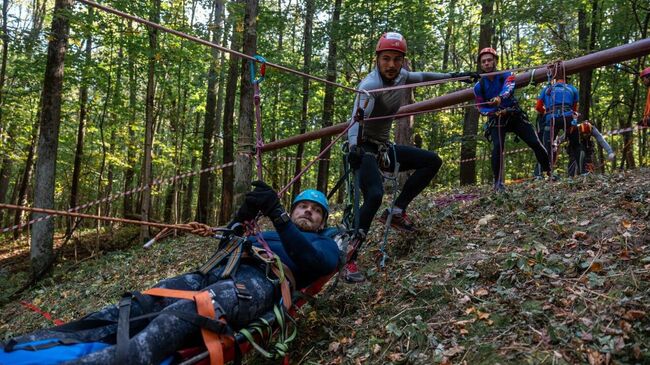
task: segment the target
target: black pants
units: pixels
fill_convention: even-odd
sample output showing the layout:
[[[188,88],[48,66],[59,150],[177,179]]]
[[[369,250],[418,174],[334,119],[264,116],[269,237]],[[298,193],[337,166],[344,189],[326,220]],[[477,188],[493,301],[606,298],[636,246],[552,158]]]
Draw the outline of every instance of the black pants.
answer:
[[[594,161],[594,156],[595,152],[594,148],[594,144],[590,137],[585,138],[580,136],[579,141],[580,147],[578,152],[575,157],[570,156],[568,171],[569,176],[574,176],[578,174],[582,174],[591,172],[592,174],[595,170]]]
[[[424,190],[438,172],[442,164],[441,158],[434,152],[404,145],[394,145],[387,151],[390,159],[390,165],[385,171],[394,171],[395,165],[395,157],[399,164],[399,171],[416,170],[405,183],[400,194],[397,199],[395,205],[400,208],[405,210],[413,199]],[[365,142],[360,145],[368,153],[364,154],[361,166],[357,172],[360,177],[360,188],[363,194],[363,203],[360,209],[360,228],[367,233],[374,217],[381,205],[384,193],[382,177],[377,159],[372,153],[377,153],[378,146],[372,143]]]
[[[533,127],[530,123],[526,114],[520,110],[509,112],[501,117],[491,116],[489,120],[490,130],[490,134],[493,146],[491,158],[491,165],[495,184],[504,182],[504,172],[503,155],[505,143],[505,136],[506,132],[513,132],[533,150],[537,160],[541,166],[543,171],[550,171],[550,161],[546,150],[539,139]]]
[[[128,342],[128,364],[156,364],[161,362],[180,348],[201,343],[200,328],[168,313],[172,310],[193,313],[198,313],[194,301],[181,299],[144,296],[148,303],[133,301],[130,313],[132,318],[141,315],[156,312],[160,312],[154,319],[132,330],[139,331]],[[235,276],[237,284],[244,284],[251,299],[242,299],[238,297],[234,281],[229,279],[221,280],[212,272],[205,276],[197,273],[190,273],[161,281],[155,287],[196,291],[201,290],[212,290],[215,295],[214,300],[223,310],[229,325],[236,329],[242,327],[260,317],[271,309],[276,298],[275,286],[267,279],[264,272],[256,267],[241,264]],[[109,325],[98,328],[72,333],[60,332],[56,328],[34,332],[17,338],[19,342],[63,337],[72,338],[82,341],[96,341],[100,339],[113,343],[117,325]],[[69,363],[74,364],[116,364],[116,346],[112,346]],[[102,320],[117,321],[119,316],[119,306],[111,305],[91,314],[80,320]]]
[[[572,117],[558,117],[553,120],[547,121],[544,130],[543,142],[545,147],[549,154],[549,159],[554,165],[557,157],[557,152],[553,153],[552,141],[562,129],[565,131],[565,135],[568,141],[567,152],[569,156],[569,164],[567,168],[567,174],[570,176],[574,176],[578,166],[572,161],[579,161],[581,149],[579,139],[579,132],[577,127],[571,125]],[[552,139],[551,137],[551,129],[553,129]]]

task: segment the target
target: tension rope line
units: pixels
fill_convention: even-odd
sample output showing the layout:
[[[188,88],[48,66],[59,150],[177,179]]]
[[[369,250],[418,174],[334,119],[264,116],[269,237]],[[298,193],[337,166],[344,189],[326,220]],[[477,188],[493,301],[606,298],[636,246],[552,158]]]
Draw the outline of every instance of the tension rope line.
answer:
[[[188,34],[162,25],[146,19],[138,17],[105,5],[89,0],[76,0],[84,4],[133,21],[177,36],[218,50],[253,62],[262,62],[254,56],[248,55]],[[356,93],[365,93],[365,91],[344,85],[284,66],[270,62],[263,62],[268,66],[309,79],[341,88]],[[470,79],[469,75],[456,78],[448,78],[440,80],[397,86],[378,89],[367,91],[371,93],[408,88],[413,88],[419,86],[423,86],[432,85],[461,80]],[[504,70],[481,74],[482,77],[495,75],[507,72],[516,72],[544,67],[544,66],[529,66]]]
[[[183,224],[167,224],[154,222],[133,220],[115,217],[93,215],[50,209],[39,208],[20,206],[8,204],[0,204],[0,209],[20,210],[29,212],[47,214],[51,216],[63,216],[92,219],[120,223],[134,224],[144,226],[154,227],[163,229],[167,228],[181,230],[185,231],[205,237],[209,237],[214,235],[214,231],[213,228],[205,224],[194,222]]]
[[[189,172],[163,179],[154,180],[151,184],[139,186],[128,191],[115,194],[84,204],[68,209],[67,212],[74,212],[100,204],[116,200],[120,198],[134,194],[151,188],[151,187],[175,182],[180,179],[197,175],[208,172],[214,171],[235,165],[235,161],[195,171]],[[5,233],[31,225],[35,223],[50,219],[53,215],[48,215],[22,223],[0,229],[0,233]]]

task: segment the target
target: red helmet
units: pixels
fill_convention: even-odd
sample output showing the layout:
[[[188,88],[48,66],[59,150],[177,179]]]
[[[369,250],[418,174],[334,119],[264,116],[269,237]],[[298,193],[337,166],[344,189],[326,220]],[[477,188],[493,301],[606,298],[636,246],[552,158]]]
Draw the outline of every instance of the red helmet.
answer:
[[[400,33],[394,32],[387,32],[382,35],[379,40],[376,46],[376,53],[388,50],[400,52],[406,55],[407,51],[407,44],[405,39]]]
[[[497,52],[494,48],[488,47],[481,49],[478,55],[478,60],[480,61],[481,56],[484,54],[491,54],[496,58],[498,58]]]
[[[592,127],[592,126],[588,121],[584,121],[578,125],[578,129],[581,134],[587,135],[591,135]]]
[[[639,77],[643,78],[644,77],[650,76],[650,67],[646,67],[648,68],[643,69],[640,74]]]

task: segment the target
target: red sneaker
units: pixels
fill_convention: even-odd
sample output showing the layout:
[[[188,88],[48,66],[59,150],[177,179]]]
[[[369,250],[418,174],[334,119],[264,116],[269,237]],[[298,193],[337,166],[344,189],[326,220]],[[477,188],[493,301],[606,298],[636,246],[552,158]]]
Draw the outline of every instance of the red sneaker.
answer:
[[[402,211],[401,213],[396,213],[392,214],[391,223],[391,227],[404,232],[412,233],[417,231],[414,224],[410,219],[406,213],[406,212]],[[387,208],[382,214],[379,219],[379,220],[385,224],[387,222],[389,214],[389,210]]]
[[[351,261],[346,264],[343,272],[345,281],[349,283],[358,283],[362,282],[366,280],[365,276],[359,271],[356,261]]]

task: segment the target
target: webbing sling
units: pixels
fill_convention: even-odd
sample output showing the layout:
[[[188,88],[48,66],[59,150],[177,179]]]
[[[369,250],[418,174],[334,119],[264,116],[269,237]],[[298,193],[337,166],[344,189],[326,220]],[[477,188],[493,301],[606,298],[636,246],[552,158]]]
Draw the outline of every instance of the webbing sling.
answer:
[[[242,246],[245,242],[245,238],[237,236],[233,236],[225,247],[219,250],[204,264],[198,270],[201,274],[205,275],[224,260],[228,256],[228,260],[221,275],[221,278],[229,277],[232,272],[237,268],[242,252]]]
[[[143,292],[145,294],[157,296],[191,300],[195,302],[197,307],[197,311],[199,315],[207,317],[211,319],[221,320],[221,318],[216,318],[216,312],[212,301],[212,297],[209,291],[190,291],[159,288],[153,288]],[[211,365],[224,365],[224,360],[223,349],[224,343],[235,341],[231,337],[216,333],[202,327],[201,331],[204,342],[209,354]]]
[[[275,254],[270,259],[264,249],[252,246],[250,251],[252,256],[266,263],[275,276],[278,278],[278,283],[280,286],[283,304],[288,311],[293,305],[290,284],[292,288],[296,288],[295,279],[290,269],[286,265],[282,263],[279,257]],[[246,253],[243,257],[247,257]]]

